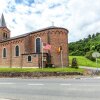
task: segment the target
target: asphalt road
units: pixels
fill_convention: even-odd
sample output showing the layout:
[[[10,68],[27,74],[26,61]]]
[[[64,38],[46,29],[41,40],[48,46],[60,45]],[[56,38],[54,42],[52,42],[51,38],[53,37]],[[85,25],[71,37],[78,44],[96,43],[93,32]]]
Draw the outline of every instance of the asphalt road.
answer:
[[[41,79],[27,79],[9,78],[1,78],[0,81],[0,100],[32,100],[100,100],[100,78],[90,78],[72,79],[59,79],[55,78]],[[1,98],[5,98],[6,99],[1,99]]]

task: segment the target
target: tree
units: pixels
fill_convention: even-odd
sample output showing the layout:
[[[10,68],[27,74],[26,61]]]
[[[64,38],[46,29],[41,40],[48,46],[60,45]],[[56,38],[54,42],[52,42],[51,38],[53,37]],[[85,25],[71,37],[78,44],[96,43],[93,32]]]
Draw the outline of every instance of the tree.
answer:
[[[100,34],[100,32],[99,34],[97,31],[96,36],[99,36]]]
[[[91,39],[91,35],[89,33],[88,38],[89,39]]]
[[[95,45],[91,46],[90,50],[96,51],[95,50],[95,46],[93,46]]]
[[[92,39],[95,38],[95,34],[93,34],[92,37]]]
[[[95,34],[90,35],[89,33],[88,37],[75,42],[69,43],[69,54],[75,56],[85,56],[87,52],[91,51],[95,51],[95,50],[99,52],[100,52],[100,33],[95,33],[97,34]]]
[[[97,44],[95,47],[95,48],[99,53],[100,51],[100,44]]]

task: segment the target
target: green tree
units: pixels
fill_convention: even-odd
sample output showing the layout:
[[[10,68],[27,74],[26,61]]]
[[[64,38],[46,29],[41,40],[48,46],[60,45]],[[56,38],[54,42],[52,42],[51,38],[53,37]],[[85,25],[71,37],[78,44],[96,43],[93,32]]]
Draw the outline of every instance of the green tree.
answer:
[[[69,54],[75,56],[85,56],[87,53],[88,52],[92,51],[96,51],[100,52],[100,33],[95,33],[97,34],[89,35],[88,36],[88,37],[75,42],[69,43]]]
[[[94,35],[93,33],[92,38],[95,38],[95,34]]]
[[[88,38],[89,39],[91,39],[91,35],[89,33]]]

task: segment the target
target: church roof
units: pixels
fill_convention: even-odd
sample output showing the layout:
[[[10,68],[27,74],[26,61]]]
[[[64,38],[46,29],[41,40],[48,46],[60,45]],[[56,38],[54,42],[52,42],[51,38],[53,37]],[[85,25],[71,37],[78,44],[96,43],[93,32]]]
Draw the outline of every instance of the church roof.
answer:
[[[51,26],[49,27],[43,28],[35,31],[29,32],[31,33],[35,33],[47,30],[52,29],[63,29],[67,31],[69,30],[66,29],[61,27]]]
[[[63,29],[67,31],[68,33],[68,30],[64,28],[60,27],[50,26],[52,27],[49,27],[41,29],[27,33],[13,37],[6,40],[0,41],[0,44],[2,42],[6,42],[7,41],[16,39],[25,37],[29,35],[33,34],[44,31],[52,29]]]
[[[6,24],[3,13],[0,20],[0,27],[6,27]]]

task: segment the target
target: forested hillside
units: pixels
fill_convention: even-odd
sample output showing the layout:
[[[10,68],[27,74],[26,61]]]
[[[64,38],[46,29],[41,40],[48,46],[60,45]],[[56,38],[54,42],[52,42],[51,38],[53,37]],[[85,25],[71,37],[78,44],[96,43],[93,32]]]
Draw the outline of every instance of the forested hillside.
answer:
[[[88,36],[88,37],[80,40],[76,42],[73,42],[69,43],[69,55],[80,56],[85,56],[87,52],[93,51],[97,51],[100,52],[100,33],[95,33],[97,34],[89,35]]]

